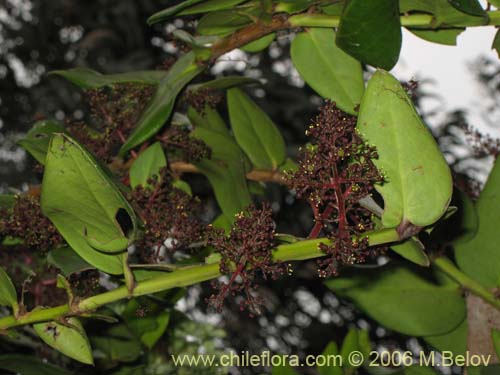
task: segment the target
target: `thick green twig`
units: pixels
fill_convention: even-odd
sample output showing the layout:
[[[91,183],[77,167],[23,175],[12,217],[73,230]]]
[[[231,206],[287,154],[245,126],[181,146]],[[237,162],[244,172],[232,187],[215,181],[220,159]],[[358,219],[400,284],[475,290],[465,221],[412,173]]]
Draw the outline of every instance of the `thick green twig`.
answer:
[[[122,299],[156,293],[174,288],[187,286],[214,279],[221,276],[218,263],[213,263],[181,268],[161,276],[138,282],[132,292],[130,293],[125,285],[104,293],[84,299],[72,306],[66,305],[42,309],[37,309],[16,318],[12,315],[0,319],[0,331],[13,327],[45,321],[56,320],[62,317],[74,315],[79,315],[93,311],[100,307]],[[319,248],[319,244],[330,241],[327,239],[306,240],[278,246],[273,253],[273,259],[277,262],[285,262],[310,259],[326,256]],[[393,229],[386,229],[366,233],[371,246],[398,241],[399,237],[397,231]]]

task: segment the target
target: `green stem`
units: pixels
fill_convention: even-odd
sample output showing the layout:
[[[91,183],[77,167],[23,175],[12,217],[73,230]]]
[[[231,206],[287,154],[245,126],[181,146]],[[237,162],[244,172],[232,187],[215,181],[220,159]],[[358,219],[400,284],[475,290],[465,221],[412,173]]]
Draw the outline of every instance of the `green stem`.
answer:
[[[494,294],[477,282],[465,274],[456,267],[452,261],[445,257],[441,256],[432,260],[432,263],[443,272],[454,280],[458,283],[465,289],[475,295],[481,298],[486,302],[496,308],[500,310],[500,300],[496,298]]]
[[[125,285],[110,291],[82,300],[75,306],[63,305],[50,308],[35,310],[21,316],[17,319],[13,316],[8,316],[0,319],[0,330],[4,330],[12,327],[39,322],[54,320],[64,316],[81,314],[92,311],[102,306],[122,299],[156,293],[177,287],[183,287],[214,279],[221,276],[218,263],[213,263],[181,268],[161,276],[138,282],[131,294]],[[277,262],[284,262],[310,259],[325,256],[323,252],[319,250],[319,244],[331,242],[324,238],[322,239],[306,240],[278,246],[273,253],[273,259]],[[366,233],[370,246],[397,241],[399,237],[395,229],[385,229]]]
[[[294,15],[289,17],[288,22],[292,27],[338,27],[340,22],[340,16],[334,16],[322,14],[305,13]],[[433,28],[434,24],[434,16],[427,14],[412,14],[410,15],[402,15],[400,18],[402,26],[409,27],[413,27],[417,26],[422,27],[428,27]],[[477,26],[500,25],[500,11],[488,11],[489,21],[487,24],[483,24],[475,23],[467,26]],[[448,25],[449,27],[453,25]]]

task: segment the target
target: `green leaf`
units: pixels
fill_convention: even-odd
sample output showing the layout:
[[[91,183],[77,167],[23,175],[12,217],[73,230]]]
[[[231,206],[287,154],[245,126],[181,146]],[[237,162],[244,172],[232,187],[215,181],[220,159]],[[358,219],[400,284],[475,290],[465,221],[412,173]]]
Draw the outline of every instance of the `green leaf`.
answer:
[[[258,16],[258,12],[252,11],[248,11],[248,15],[232,10],[224,10],[206,14],[198,22],[196,30],[202,35],[215,35],[223,37],[232,33],[237,30],[246,26],[253,22],[251,16]]]
[[[338,361],[337,366],[328,365],[322,366],[317,365],[316,367],[319,375],[341,375],[343,374],[340,361]],[[323,351],[322,354],[325,358],[334,358],[339,354],[337,344],[332,341],[327,346]]]
[[[364,0],[351,0],[346,3],[341,17],[336,40],[338,46],[350,55],[362,62],[374,66],[389,70],[395,65],[398,60],[401,47],[402,37],[398,4],[398,0],[372,0],[368,2]]]
[[[492,334],[492,340],[497,356],[500,356],[500,331],[496,329],[492,329],[491,336]]]
[[[464,28],[435,29],[426,29],[408,28],[408,30],[420,38],[430,42],[446,45],[455,46],[457,43],[457,37],[466,29]]]
[[[318,94],[335,102],[340,109],[352,114],[356,114],[355,107],[360,103],[364,88],[363,71],[360,63],[340,49],[335,42],[335,33],[332,29],[322,28],[311,28],[304,32],[298,34],[293,41],[291,47],[291,57],[294,65],[302,77]]]
[[[192,190],[189,184],[183,180],[177,179],[178,180],[174,180],[172,184],[174,187],[183,191],[189,195],[192,195]]]
[[[142,114],[134,130],[120,150],[120,155],[124,155],[128,151],[134,147],[142,143],[157,133],[162,128],[172,111],[177,96],[187,83],[201,72],[203,68],[197,65],[195,60],[195,56],[193,52],[189,52],[180,58],[172,67],[160,82],[154,95],[148,106]]]
[[[426,253],[425,253],[423,244],[415,237],[414,239],[413,237],[401,243],[390,245],[391,250],[395,252],[404,258],[412,262],[421,266],[427,267],[430,265],[430,261]]]
[[[478,215],[479,226],[475,237],[468,241],[455,244],[455,258],[458,265],[467,275],[476,280],[488,288],[492,288],[496,287],[500,276],[500,258],[498,255],[498,248],[500,219],[498,213],[500,209],[500,195],[498,191],[500,184],[500,161],[497,159],[484,188],[476,204],[476,211]]]
[[[343,277],[327,281],[326,285],[339,295],[353,300],[360,309],[384,326],[404,334],[418,336],[423,336],[444,334],[454,329],[464,320],[466,313],[465,302],[458,286],[438,286],[421,277],[409,268],[398,265],[390,265],[371,270],[364,270],[362,274],[353,272]],[[440,303],[446,300],[446,304]]]
[[[58,75],[66,79],[75,85],[83,89],[93,89],[121,83],[135,83],[151,85],[156,85],[164,78],[167,73],[161,70],[139,71],[104,75],[92,69],[81,67],[71,69],[53,71],[48,74]]]
[[[137,218],[133,210],[120,192],[118,187],[85,149],[67,135],[58,134],[53,136],[47,155],[45,172],[42,185],[41,202],[42,213],[50,219],[67,242],[84,260],[102,271],[113,274],[122,274],[123,254],[106,254],[111,253],[123,252],[132,242],[136,235]]]
[[[39,323],[33,325],[34,329],[40,338],[48,345],[65,355],[77,361],[87,364],[94,365],[91,347],[83,327],[78,319],[74,317],[71,317],[66,320],[65,324],[55,322]]]
[[[455,356],[458,355],[465,355],[467,350],[467,321],[465,318],[464,321],[457,327],[451,331],[441,335],[425,336],[423,338],[424,340],[437,350],[441,352],[445,351],[449,351],[453,352]]]
[[[231,9],[235,6],[247,0],[207,0],[200,4],[195,5],[185,9],[178,13],[180,15],[190,15],[202,13],[206,13],[220,10]]]
[[[235,143],[233,138],[218,131],[213,130],[206,127],[197,127],[191,132],[191,136],[201,140],[209,146],[212,151],[211,157],[212,159],[224,161],[243,160],[244,156],[241,151],[240,147]]]
[[[35,123],[23,139],[19,140],[18,144],[31,154],[37,161],[43,165],[45,164],[45,159],[51,136],[55,133],[64,133],[65,131],[63,126],[58,122],[50,120],[43,120]]]
[[[52,265],[56,267],[66,276],[68,276],[74,273],[96,268],[88,263],[69,247],[60,247],[50,251],[47,256],[47,262]]]
[[[165,332],[169,323],[170,313],[162,309],[159,305],[148,298],[136,299],[129,300],[122,315],[122,316],[131,332],[137,337],[138,337],[145,346],[151,350]],[[144,310],[144,315],[138,317],[136,312],[140,309]]]
[[[149,17],[147,21],[149,25],[163,21],[189,7],[206,0],[188,0],[181,3],[172,6],[156,13]]]
[[[203,89],[223,90],[238,86],[249,84],[260,84],[259,80],[254,78],[239,76],[224,76],[212,80],[189,86],[189,91]]]
[[[379,157],[374,162],[378,169],[384,174],[386,182],[376,186],[377,191],[381,194],[384,200],[384,209],[382,221],[384,227],[396,227],[402,223],[410,223],[417,226],[427,226],[437,221],[446,212],[452,193],[452,180],[450,170],[433,137],[418,115],[411,101],[398,81],[386,71],[377,70],[369,82],[361,103],[357,126],[360,133],[365,140],[376,147]]]
[[[480,3],[476,0],[449,0],[449,3],[454,7],[460,11],[471,15],[478,16],[485,16],[486,14],[485,10],[482,7]]]
[[[96,359],[98,358],[105,363],[120,361],[121,362],[132,362],[136,360],[141,353],[141,346],[139,342],[124,324],[113,324],[107,329],[100,331],[99,336],[91,336],[90,340],[96,353]]]
[[[251,199],[247,184],[243,163],[237,161],[224,163],[219,161],[203,160],[195,164],[208,179],[214,191],[215,196],[220,207],[223,213],[230,222],[233,222],[236,214],[241,212],[251,203]]]
[[[7,370],[15,374],[22,375],[76,375],[73,371],[69,372],[61,368],[42,361],[37,358],[31,356],[18,354],[9,354],[5,355],[0,355],[0,369]]]
[[[286,157],[285,143],[281,134],[270,118],[245,94],[237,88],[233,88],[228,91],[228,98],[227,96],[229,114],[234,135],[238,143],[257,169],[275,170],[281,164],[285,161]]]
[[[276,33],[271,33],[267,35],[247,44],[240,48],[244,51],[251,53],[259,52],[263,50],[269,46],[274,40],[276,36]]]
[[[276,3],[275,10],[277,12],[284,12],[290,14],[300,12],[308,8],[313,5],[318,1],[315,0],[283,0]]]
[[[189,119],[195,127],[195,129],[204,128],[220,133],[225,136],[230,137],[230,133],[226,124],[218,112],[210,107],[206,106],[202,114],[196,111],[193,107],[189,107],[187,115]]]
[[[404,14],[413,11],[420,11],[433,14],[435,19],[433,24],[436,28],[444,24],[456,27],[478,26],[488,23],[488,16],[484,15],[479,17],[463,13],[452,6],[448,0],[400,0],[400,12]]]
[[[10,278],[1,266],[0,269],[0,306],[9,306],[13,308],[14,313],[17,313],[19,309],[17,298],[17,294],[14,286]]]
[[[496,51],[498,56],[500,57],[500,28],[495,34],[495,35],[494,39],[492,43],[492,47],[490,47]]]
[[[167,165],[167,161],[164,152],[160,143],[156,142],[141,153],[131,166],[129,174],[131,187],[134,188],[141,184],[144,187],[149,187],[148,180],[155,176],[159,177],[161,169]]]

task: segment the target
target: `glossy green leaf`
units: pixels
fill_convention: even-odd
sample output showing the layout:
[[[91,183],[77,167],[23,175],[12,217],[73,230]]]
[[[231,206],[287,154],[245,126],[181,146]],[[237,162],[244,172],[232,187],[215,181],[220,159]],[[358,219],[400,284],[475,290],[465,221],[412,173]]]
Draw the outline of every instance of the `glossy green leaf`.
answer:
[[[275,170],[281,164],[285,161],[286,157],[285,143],[281,134],[270,118],[245,94],[237,88],[233,88],[228,91],[228,98],[227,96],[229,114],[234,135],[238,143],[257,169]]]
[[[193,52],[189,52],[180,58],[176,62],[160,82],[154,95],[148,106],[142,114],[134,130],[120,150],[120,155],[124,155],[129,150],[145,141],[157,133],[163,126],[170,115],[174,106],[177,96],[184,87],[190,81],[204,69],[195,63],[195,56]]]
[[[401,47],[402,38],[399,11],[398,0],[372,0],[368,2],[364,0],[351,0],[345,4],[341,18],[336,39],[337,45],[350,55],[362,62],[374,66],[389,70],[395,65],[398,60]]]
[[[488,21],[488,17],[484,15],[482,16],[475,16],[461,12],[451,5],[449,0],[400,0],[400,12],[404,14],[413,11],[420,11],[433,14],[434,16],[434,26],[437,27],[443,24],[452,25],[456,27],[477,26],[486,24]]]
[[[253,22],[251,16],[257,16],[259,12],[252,11],[248,12],[248,15],[232,10],[224,10],[206,14],[198,22],[196,30],[202,35],[212,35],[225,36],[230,34],[237,30],[250,24]]]
[[[93,89],[121,83],[135,83],[151,85],[156,85],[164,78],[167,73],[160,70],[140,71],[112,74],[102,74],[92,69],[81,67],[71,69],[53,71],[49,74],[58,75],[66,79],[75,85],[83,89]]]
[[[165,332],[169,323],[170,313],[162,309],[158,304],[147,298],[142,298],[129,300],[122,316],[131,332],[140,339],[143,344],[151,350]],[[144,311],[144,315],[139,317],[137,316],[137,312],[140,308]]]
[[[321,366],[317,365],[317,371],[319,375],[341,375],[343,374],[341,366],[341,361],[337,361],[338,366]],[[321,354],[326,358],[335,358],[339,353],[337,345],[333,340],[325,348]]]
[[[18,141],[19,145],[31,154],[37,161],[43,165],[45,164],[45,159],[51,136],[55,133],[61,133],[65,132],[63,125],[55,121],[49,120],[43,120],[35,123],[32,128],[28,132],[24,138]]]
[[[457,38],[466,28],[460,28],[438,29],[435,30],[431,29],[425,29],[408,28],[408,30],[420,38],[430,42],[446,45],[453,46],[457,45]]]
[[[87,270],[95,268],[78,255],[75,251],[68,247],[60,247],[50,251],[47,256],[47,262],[52,265],[56,267],[66,276],[70,275],[77,272],[81,272]]]
[[[175,29],[172,34],[175,38],[187,44],[195,49],[198,48],[207,48],[212,46],[219,38],[216,36],[194,36],[182,29]]]
[[[495,34],[495,35],[494,39],[492,43],[492,47],[490,47],[496,51],[498,56],[500,57],[500,28]]]
[[[473,201],[468,195],[455,187],[450,205],[457,207],[457,211],[452,215],[444,220],[440,220],[434,228],[430,235],[430,239],[432,242],[449,244],[450,243],[457,244],[469,241],[476,235],[479,225],[479,220],[476,208]]]
[[[4,355],[0,355],[0,369],[6,370],[19,375],[77,375],[73,372],[69,372],[63,369],[43,361],[33,356],[17,354],[8,354]]]
[[[230,222],[233,222],[236,214],[242,211],[251,203],[251,199],[247,184],[243,163],[236,161],[224,163],[219,161],[208,160],[204,160],[197,163],[196,165],[200,170],[208,179],[214,191],[215,196],[220,207],[223,213]]]
[[[240,48],[244,51],[251,53],[259,52],[263,50],[269,46],[274,40],[276,36],[276,33],[271,33],[267,35],[254,41],[247,44]]]
[[[496,329],[492,329],[491,336],[492,336],[492,340],[497,356],[500,356],[500,331]]]
[[[249,84],[260,84],[259,80],[254,78],[239,76],[224,76],[212,80],[193,85],[190,85],[189,90],[208,89],[219,90],[223,90],[238,86]]]
[[[365,360],[369,358],[371,350],[371,344],[369,338],[368,331],[354,328],[351,328],[345,337],[340,350],[341,357],[343,358],[343,368],[350,368],[355,367],[350,364],[349,359],[349,354],[355,351],[361,352],[364,356]],[[347,369],[346,372],[350,372]]]
[[[235,6],[248,0],[206,0],[201,3],[187,8],[178,13],[178,15],[191,15],[195,14],[206,13],[220,10],[231,9]]]
[[[332,29],[322,28],[311,28],[305,32],[298,34],[293,41],[291,47],[291,55],[293,63],[302,77],[318,94],[335,102],[340,109],[352,114],[356,114],[355,107],[360,103],[364,88],[363,71],[360,63],[340,49],[335,42],[335,33]]]
[[[134,188],[140,185],[145,187],[149,186],[148,180],[154,177],[154,176],[159,177],[161,169],[167,165],[167,161],[164,152],[160,143],[156,142],[141,153],[131,166],[129,173],[131,187]]]
[[[435,349],[439,351],[450,351],[454,353],[454,355],[465,355],[467,348],[467,321],[465,318],[464,321],[457,327],[451,331],[444,334],[438,335],[428,336],[424,336],[423,339],[428,343]]]
[[[39,323],[33,325],[34,329],[40,338],[48,345],[65,355],[77,361],[87,364],[93,364],[92,350],[84,329],[79,320],[74,317],[69,317],[64,324],[55,322]]]
[[[112,324],[109,328],[100,331],[98,336],[91,336],[90,340],[96,354],[96,357],[106,363],[118,361],[123,362],[133,362],[141,355],[141,344],[124,324]]]
[[[191,132],[191,136],[201,140],[211,148],[211,157],[212,159],[224,161],[243,160],[244,156],[241,151],[240,147],[236,144],[233,138],[220,132],[204,127],[197,127]]]
[[[192,124],[197,128],[204,128],[220,133],[225,136],[230,137],[229,129],[224,121],[220,115],[216,110],[206,106],[203,113],[200,113],[191,106],[188,110],[188,117]]]
[[[313,5],[318,1],[314,0],[281,0],[276,3],[275,10],[277,12],[283,12],[291,14],[303,11]]]
[[[0,306],[11,306],[15,313],[17,313],[19,306],[18,307],[17,295],[16,290],[10,278],[3,268],[0,266]]]
[[[175,5],[174,5],[156,13],[149,17],[147,21],[149,25],[163,21],[185,9],[196,4],[206,0],[188,0]]]
[[[396,244],[391,244],[390,246],[391,250],[395,252],[404,258],[418,265],[427,267],[431,264],[429,258],[425,252],[423,244],[416,238],[410,238],[402,243]]]
[[[489,288],[497,287],[500,275],[500,258],[498,255],[498,229],[500,225],[500,218],[498,214],[500,207],[500,195],[498,191],[500,184],[500,164],[499,159],[497,159],[484,188],[476,204],[476,211],[478,215],[479,226],[475,237],[468,241],[455,244],[455,259],[460,268],[469,276],[480,282],[480,283]]]
[[[451,5],[460,11],[469,14],[476,16],[482,16],[486,15],[486,13],[479,2],[480,1],[474,0],[448,0]]]
[[[46,159],[46,166],[42,185],[41,206],[43,212],[54,224],[70,246],[86,261],[97,268],[107,273],[122,274],[122,254],[106,254],[123,252],[135,238],[137,218],[133,210],[120,192],[116,184],[112,181],[94,158],[81,146],[67,135],[58,134],[53,136]]]
[[[386,71],[378,70],[370,80],[362,100],[357,125],[359,132],[368,143],[376,147],[379,157],[374,162],[379,170],[384,174],[386,182],[376,186],[377,191],[381,194],[384,200],[384,209],[382,221],[384,227],[395,227],[408,222],[417,226],[428,226],[437,221],[446,212],[452,193],[452,180],[449,168],[432,135],[423,123],[416,111],[411,100],[396,79]]]
[[[339,278],[327,281],[326,285],[339,295],[351,299],[361,310],[386,327],[407,335],[423,336],[444,334],[454,329],[464,320],[466,313],[465,301],[458,286],[438,286],[421,277],[409,268],[396,265],[389,265],[380,268],[351,273]],[[441,302],[446,300],[446,304]]]

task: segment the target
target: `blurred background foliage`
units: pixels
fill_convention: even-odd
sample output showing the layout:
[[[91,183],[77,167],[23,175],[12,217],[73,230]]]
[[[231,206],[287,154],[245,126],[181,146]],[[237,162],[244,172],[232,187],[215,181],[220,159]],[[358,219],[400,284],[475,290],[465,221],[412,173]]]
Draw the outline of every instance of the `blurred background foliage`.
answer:
[[[88,67],[103,73],[115,73],[161,67],[177,56],[179,48],[170,36],[176,28],[190,28],[189,20],[177,20],[149,27],[145,21],[150,15],[172,3],[167,0],[50,0],[0,0],[0,192],[13,188],[23,190],[30,184],[38,184],[39,178],[33,163],[16,143],[37,119],[55,118],[61,121],[83,120],[89,116],[80,91],[62,78],[47,75],[51,70],[75,67]],[[303,355],[320,353],[330,341],[341,342],[349,328],[355,326],[369,330],[372,341],[387,348],[401,347],[416,350],[424,343],[391,333],[357,312],[349,305],[338,300],[316,276],[316,263],[312,262],[301,264],[294,277],[263,284],[260,291],[267,305],[262,316],[252,319],[238,310],[237,304],[230,304],[221,316],[206,309],[205,299],[210,291],[209,285],[192,287],[176,306],[181,311],[172,318],[164,339],[149,356],[148,361],[165,373],[178,373],[168,363],[167,352],[191,352],[205,346],[210,352],[229,348],[259,353],[265,350]],[[257,54],[235,51],[220,58],[209,73],[213,75],[240,74],[263,80],[265,86],[253,88],[251,92],[260,105],[280,127],[286,140],[289,157],[296,155],[299,145],[306,143],[304,132],[321,101],[300,79],[289,58],[290,36],[283,34],[266,50]],[[434,127],[434,132],[457,173],[481,179],[487,173],[490,162],[474,152],[474,135],[466,122],[466,109],[447,114],[446,121]],[[300,203],[284,187],[274,186],[266,193],[272,202],[279,231],[304,236],[310,228],[312,219],[309,209]],[[475,65],[478,80],[486,89],[497,105],[500,101],[500,65],[480,58]],[[1,338],[0,352],[36,353],[42,357],[52,357],[53,353],[36,345],[13,346]],[[424,79],[420,87],[413,91],[417,105],[423,96],[436,95],[438,88]],[[207,199],[207,184],[201,176],[191,176],[195,194]],[[499,118],[498,106],[484,109],[485,116],[492,122]],[[232,369],[233,373],[259,373],[262,369]],[[96,325],[90,329],[90,336],[103,328]],[[133,346],[125,346],[121,349],[128,353],[135,351]]]

